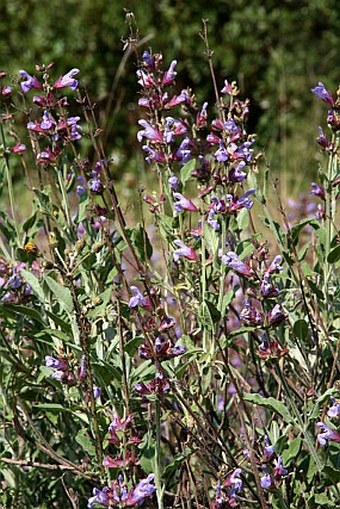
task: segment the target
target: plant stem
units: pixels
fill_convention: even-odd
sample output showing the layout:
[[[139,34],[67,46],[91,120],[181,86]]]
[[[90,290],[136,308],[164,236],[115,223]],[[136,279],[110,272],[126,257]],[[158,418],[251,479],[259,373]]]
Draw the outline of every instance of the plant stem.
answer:
[[[2,142],[4,147],[4,151],[5,169],[7,183],[10,206],[12,217],[17,235],[18,237],[19,235],[14,204],[14,195],[11,175],[9,162],[8,155],[6,152],[6,148],[7,148],[5,136],[2,123],[0,123],[0,129]]]
[[[319,472],[321,473],[323,465],[318,455],[313,443],[313,440],[308,431],[307,428],[303,422],[301,417],[301,413],[298,409],[294,400],[291,394],[290,389],[287,383],[283,373],[279,365],[277,363],[277,371],[284,388],[287,396],[296,418],[299,424],[300,430],[305,437],[308,448],[314,460]]]
[[[156,436],[155,459],[155,482],[157,498],[157,503],[158,509],[164,509],[163,501],[164,487],[163,489],[161,478],[162,473],[161,464],[161,408],[159,399],[157,399],[155,403],[155,426]]]
[[[59,185],[62,197],[63,209],[64,209],[66,218],[70,233],[71,235],[72,227],[72,223],[70,215],[70,206],[64,181],[64,176],[62,172],[57,169],[56,172],[57,172],[58,180]]]

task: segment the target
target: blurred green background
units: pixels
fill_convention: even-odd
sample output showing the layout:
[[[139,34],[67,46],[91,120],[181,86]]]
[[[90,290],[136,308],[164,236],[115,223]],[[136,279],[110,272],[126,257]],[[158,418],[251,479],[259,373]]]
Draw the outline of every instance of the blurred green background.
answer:
[[[142,157],[136,143],[136,124],[140,114],[137,104],[136,57],[123,58],[123,39],[129,34],[125,10],[133,10],[140,37],[146,41],[139,49],[140,53],[150,46],[156,51],[163,51],[165,61],[178,60],[178,88],[191,85],[201,101],[207,99],[213,104],[212,88],[202,40],[199,36],[203,18],[209,18],[210,45],[213,49],[216,73],[222,86],[224,79],[237,80],[243,94],[252,99],[250,130],[258,133],[259,145],[265,148],[273,170],[279,174],[287,192],[295,194],[307,187],[316,171],[320,151],[314,142],[319,124],[325,125],[327,107],[313,97],[309,89],[320,79],[329,89],[336,90],[339,81],[340,45],[340,8],[338,0],[216,0],[209,2],[202,0],[162,0],[156,1],[124,0],[0,0],[0,67],[14,74],[21,68],[34,73],[34,64],[54,61],[56,75],[64,73],[72,67],[80,67],[82,80],[87,84],[92,99],[96,102],[100,125],[105,131],[104,136],[107,153],[114,156],[116,177],[122,178],[126,186],[134,186],[136,176],[142,165]]]

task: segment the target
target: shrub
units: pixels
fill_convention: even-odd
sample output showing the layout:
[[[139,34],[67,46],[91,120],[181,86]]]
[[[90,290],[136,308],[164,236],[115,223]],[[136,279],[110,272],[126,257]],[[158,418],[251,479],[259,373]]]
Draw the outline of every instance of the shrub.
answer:
[[[205,24],[203,36],[216,100],[215,105],[199,104],[191,89],[176,90],[176,60],[164,67],[162,55],[144,51],[137,74],[140,91],[139,105],[144,111],[137,136],[159,190],[141,193],[139,221],[131,222],[117,194],[90,98],[78,81],[79,69],[73,69],[60,77],[53,75],[53,65],[36,67],[35,74],[20,70],[20,82],[11,89],[3,72],[1,78],[2,193],[8,192],[8,207],[1,210],[0,316],[1,360],[1,502],[4,507],[86,507],[128,507],[211,507],[217,509],[232,507],[336,507],[340,488],[339,451],[339,328],[340,297],[337,277],[340,255],[336,208],[339,180],[339,93],[334,97],[321,82],[311,91],[328,105],[329,139],[320,127],[319,143],[328,161],[310,190],[317,206],[315,215],[306,216],[306,200],[295,205],[300,221],[294,222],[277,196],[280,219],[273,218],[267,197],[278,189],[256,146],[256,136],[247,132],[249,101],[241,98],[236,82],[217,84]],[[20,159],[33,200],[32,216],[20,218],[11,180],[11,164]],[[90,142],[93,156],[83,157],[77,146],[83,136]],[[17,126],[27,124],[25,135]]]

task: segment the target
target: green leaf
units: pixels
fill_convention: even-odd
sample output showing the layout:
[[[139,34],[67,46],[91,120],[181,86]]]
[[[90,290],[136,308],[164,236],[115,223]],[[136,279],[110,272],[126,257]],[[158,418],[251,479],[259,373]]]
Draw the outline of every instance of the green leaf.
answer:
[[[322,404],[323,403],[331,396],[337,396],[338,392],[338,390],[334,387],[332,387],[328,389],[316,400],[316,403]]]
[[[199,309],[198,316],[199,322],[202,329],[214,330],[214,324],[218,323],[221,317],[220,313],[215,306],[215,305],[207,300],[205,300],[201,305]]]
[[[301,231],[308,225],[315,225],[316,221],[314,220],[309,219],[305,219],[300,222],[300,223],[296,225],[291,228],[291,237],[292,235],[294,245],[297,245]],[[316,225],[319,226],[319,224]]]
[[[79,202],[78,212],[77,219],[77,223],[79,223],[83,221],[87,218],[87,213],[88,213],[87,209],[90,202],[91,201],[87,198],[84,199]]]
[[[234,296],[234,290],[232,289],[225,294],[223,295],[221,307],[221,316],[225,316],[226,312],[226,311]]]
[[[249,224],[249,213],[248,209],[244,208],[238,213],[237,218],[237,224],[239,229],[243,232],[248,228]]]
[[[75,438],[76,441],[89,456],[94,457],[96,456],[96,449],[93,443],[88,434],[86,429],[80,429],[77,434]]]
[[[23,223],[22,228],[25,233],[29,233],[28,232],[32,227],[35,223],[37,219],[37,211],[36,211]]]
[[[133,338],[125,343],[124,348],[124,349],[129,356],[132,357],[134,356],[138,348],[142,343],[144,340],[143,336],[135,336],[137,337]]]
[[[312,456],[309,456],[309,464],[307,474],[307,479],[308,483],[311,483],[314,477],[318,472],[318,467],[315,462],[315,461]]]
[[[166,466],[163,471],[162,476],[165,479],[169,478],[169,477],[174,475],[177,472],[175,471],[179,472],[179,470],[184,460],[189,457],[192,453],[193,452],[188,449],[186,449],[184,453],[180,453],[174,456],[173,461]]]
[[[323,493],[319,493],[321,494],[315,494],[314,497],[314,502],[319,505],[322,506],[326,506],[326,509],[336,509],[337,506],[329,499],[329,496]]]
[[[44,292],[42,286],[39,281],[37,277],[35,276],[30,272],[26,270],[22,269],[20,273],[24,279],[30,286],[35,294],[39,297],[40,301],[43,303],[45,299]]]
[[[116,386],[121,385],[122,381],[122,374],[121,369],[116,366],[112,366],[114,364],[103,361],[101,364],[92,361],[92,367],[94,371],[95,375],[102,379],[105,385],[109,386],[112,382]]]
[[[70,339],[70,335],[58,329],[51,329],[47,328],[49,329],[45,329],[34,336],[38,338],[46,336],[51,337],[49,336],[55,337],[59,340],[68,342]]]
[[[327,233],[326,229],[322,226],[318,225],[320,226],[315,230],[315,235],[317,236],[318,240],[320,242],[322,249],[326,245]]]
[[[327,465],[323,468],[322,473],[323,477],[326,477],[326,480],[330,481],[330,483],[335,485],[336,484],[340,482],[340,470],[334,468],[330,466]]]
[[[64,309],[66,311],[69,313],[73,313],[73,303],[71,293],[69,289],[62,285],[57,282],[49,276],[45,276],[45,280],[50,289]]]
[[[140,460],[140,464],[145,474],[149,474],[154,472],[155,456],[156,452],[155,451],[155,442],[150,431],[144,435],[143,440],[139,446],[138,446],[141,451]]]
[[[248,241],[241,243],[240,247],[242,250],[241,249],[237,249],[237,253],[241,261],[247,257],[256,250],[253,243]]]
[[[209,310],[209,312],[211,319],[214,324],[218,323],[221,318],[221,314],[214,304],[208,300],[206,300],[206,304]]]
[[[64,406],[64,405],[56,403],[38,403],[33,405],[33,408],[35,408],[47,410],[50,412],[57,412],[55,413],[64,412],[70,412],[72,411]]]
[[[285,404],[279,401],[272,397],[266,398],[258,394],[250,393],[248,394],[244,394],[244,400],[266,408],[278,414],[288,423],[293,423],[294,421],[287,408]]]
[[[309,334],[308,333],[308,326],[307,322],[303,319],[300,319],[296,320],[293,326],[293,330],[296,335],[301,341],[305,341]]]
[[[218,249],[219,241],[219,237],[217,233],[209,224],[205,223],[204,226],[203,232],[204,236],[204,240],[209,252],[213,255],[218,253]]]
[[[173,217],[168,216],[165,214],[160,214],[159,217],[159,230],[162,237],[166,242],[171,243],[174,237],[174,230],[179,227],[178,226],[179,222],[179,217],[177,216],[173,218]]]
[[[335,263],[340,260],[340,245],[339,245],[332,249],[328,255],[327,260],[327,262],[332,264]]]
[[[41,316],[41,313],[36,309],[31,308],[27,306],[12,304],[3,303],[2,308],[6,311],[12,312],[25,315],[34,319],[42,324],[44,323]]]
[[[192,159],[183,166],[180,171],[180,179],[184,189],[186,183],[191,177],[192,171],[195,169],[196,163],[195,159]]]
[[[284,465],[288,465],[289,462],[293,459],[297,457],[300,451],[302,444],[302,440],[299,436],[289,443],[289,447],[283,451],[282,456],[283,461]]]
[[[57,315],[47,310],[45,310],[46,314],[52,319],[55,324],[55,325],[59,326],[62,330],[68,334],[71,334],[72,330],[71,326],[61,318]]]
[[[134,228],[129,229],[129,235],[133,246],[137,252],[141,260],[141,261],[145,262],[146,260],[151,258],[153,251],[153,249],[149,239],[147,233],[140,223]]]
[[[132,371],[129,382],[131,388],[136,383],[143,381],[149,380],[154,377],[156,373],[155,368],[155,366],[150,362],[152,361],[148,360],[142,363]]]

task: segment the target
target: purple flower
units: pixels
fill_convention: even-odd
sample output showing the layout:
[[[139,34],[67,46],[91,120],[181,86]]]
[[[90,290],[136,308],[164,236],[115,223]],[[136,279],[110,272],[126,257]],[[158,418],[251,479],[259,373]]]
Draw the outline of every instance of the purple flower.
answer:
[[[132,414],[128,414],[126,418],[121,419],[118,415],[114,413],[112,419],[112,421],[109,426],[109,432],[123,431],[125,432],[128,427],[129,427],[133,419],[133,415]]]
[[[174,81],[177,74],[177,73],[178,72],[174,71],[176,64],[177,66],[177,61],[175,60],[173,60],[170,65],[168,70],[164,73],[162,81],[162,84],[166,86],[169,85],[173,84]]]
[[[218,162],[224,162],[228,160],[228,155],[227,151],[222,142],[219,143],[219,149],[214,153],[215,157]]]
[[[60,371],[64,372],[65,371],[68,369],[68,366],[65,360],[52,357],[47,355],[46,357],[45,355],[45,363],[46,367],[54,369]]]
[[[280,264],[282,260],[282,256],[278,255],[273,259],[273,260],[269,266],[266,271],[269,274],[271,274],[282,271],[283,269],[283,268]]]
[[[325,189],[321,186],[316,183],[312,182],[311,184],[312,190],[308,193],[319,197],[323,200],[325,201]]]
[[[251,276],[253,275],[253,271],[250,266],[250,265],[241,261],[235,252],[229,252],[222,256],[222,261],[227,267],[232,269],[239,274],[243,275],[247,277]]]
[[[182,121],[179,120],[169,116],[170,117],[166,117],[165,121],[164,140],[167,143],[171,143],[174,141],[175,137],[184,134],[187,130],[185,126]]]
[[[134,286],[130,287],[131,292],[133,295],[130,299],[128,305],[129,309],[134,308],[139,306],[145,309],[151,309],[151,305],[149,297],[144,297],[138,288]]]
[[[328,112],[327,119],[327,123],[330,128],[335,132],[339,130],[340,128],[340,115],[335,112],[335,110],[329,110]]]
[[[249,196],[255,193],[255,189],[251,188],[239,198],[238,199],[235,203],[235,205],[241,206],[246,208],[249,209],[253,206],[253,200],[249,199]]]
[[[199,128],[205,126],[207,122],[207,112],[208,102],[204,102],[204,103],[201,110],[197,115],[196,119],[196,123]]]
[[[154,69],[155,65],[155,62],[153,57],[146,49],[143,53],[142,57],[143,63],[146,67],[151,67],[149,68]]]
[[[25,81],[22,81],[20,84],[23,92],[26,93],[32,88],[37,89],[41,89],[42,87],[40,83],[36,77],[34,76],[29,75],[26,71],[20,69],[19,73],[21,77],[25,78]]]
[[[235,121],[233,119],[229,119],[224,123],[224,127],[226,131],[230,134],[229,140],[230,142],[234,142],[240,139],[242,134],[242,131],[240,127],[236,125]]]
[[[140,481],[132,492],[130,492],[127,501],[127,505],[134,505],[138,504],[155,493],[156,489],[153,483],[155,476],[154,474],[149,474],[147,478]]]
[[[268,316],[268,320],[270,325],[277,325],[287,318],[286,317],[279,304],[276,304],[272,310],[270,312]]]
[[[319,131],[319,135],[316,139],[317,143],[322,147],[325,149],[334,147],[333,146],[332,143],[328,140],[327,139],[324,133],[322,128],[319,125],[318,127]]]
[[[176,96],[176,95],[171,98],[169,102],[165,104],[165,109],[169,109],[180,104],[185,103],[190,104],[191,100],[188,92],[185,88],[184,90],[182,90],[180,94]]]
[[[89,182],[89,188],[92,192],[97,193],[101,193],[103,189],[103,186],[100,180],[97,176],[94,176]]]
[[[59,153],[58,147],[57,147],[52,151],[50,147],[47,147],[45,150],[37,154],[37,163],[40,164],[53,164],[56,160]]]
[[[241,311],[239,316],[241,321],[243,321],[251,325],[262,326],[263,324],[264,319],[262,313],[250,304],[250,302],[246,301],[244,303],[244,307]]]
[[[160,163],[164,162],[165,160],[164,154],[160,152],[155,150],[151,147],[147,145],[142,145],[142,150],[146,152],[148,154],[146,158],[145,157],[146,162],[150,164],[151,162]]]
[[[192,142],[189,137],[185,137],[180,144],[175,154],[176,159],[180,160],[180,165],[185,165],[188,161],[192,159],[191,150],[192,146]]]
[[[151,103],[149,99],[145,97],[141,97],[138,101],[138,105],[142,107],[149,108],[150,108],[151,104]]]
[[[221,141],[219,137],[215,134],[213,133],[211,133],[207,135],[206,140],[210,145],[217,145],[221,143]]]
[[[178,345],[172,346],[171,341],[162,334],[155,339],[153,347],[149,344],[144,343],[139,347],[138,352],[139,356],[144,359],[151,359],[155,357],[162,360],[167,360],[177,356],[181,355],[186,352],[186,347],[182,345]]]
[[[15,146],[12,147],[11,151],[14,153],[18,154],[22,154],[26,149],[26,145],[22,143],[18,142]]]
[[[77,178],[78,184],[76,188],[76,194],[80,197],[86,195],[86,184],[85,180],[82,176],[78,176]]]
[[[177,191],[179,187],[179,180],[173,173],[168,179],[168,183],[170,187],[173,191]]]
[[[81,222],[78,224],[77,231],[77,238],[79,239],[84,236],[86,232],[83,222]]]
[[[224,82],[224,86],[221,90],[221,93],[225,94],[229,94],[230,96],[232,93],[232,86],[226,79]]]
[[[264,440],[265,444],[264,451],[264,455],[266,460],[270,460],[273,456],[275,454],[275,450],[274,446],[270,445],[270,443],[267,435],[265,435]]]
[[[262,478],[261,476],[260,483],[262,488],[265,489],[269,489],[272,487],[273,483],[273,482],[272,478],[267,469],[264,465],[262,468],[265,475]]]
[[[138,121],[138,124],[143,127],[143,130],[138,131],[137,136],[138,141],[141,142],[143,138],[145,138],[155,142],[161,143],[162,141],[162,133],[150,125],[146,120],[142,119]]]
[[[6,86],[1,89],[1,95],[5,97],[9,96],[12,92],[12,87],[8,86]]]
[[[327,441],[335,442],[340,443],[340,433],[335,430],[330,428],[325,424],[322,422],[320,422],[315,425],[324,432],[318,434],[317,439],[319,443],[321,446],[325,446],[327,443]]]
[[[22,287],[23,283],[23,281],[21,277],[21,275],[16,272],[16,269],[13,269],[13,273],[8,280],[8,287],[12,290],[18,290]]]
[[[170,391],[170,385],[168,380],[162,372],[158,372],[155,378],[148,383],[147,384],[143,383],[135,384],[134,389],[142,396],[146,394],[151,394],[156,393],[159,397],[163,396]]]
[[[91,497],[88,501],[87,509],[93,509],[97,504],[101,505],[105,507],[109,507],[110,499],[109,501],[109,496],[110,488],[106,487],[105,487],[101,490],[100,490],[96,488],[93,489],[93,497]]]
[[[220,200],[214,196],[210,199],[212,203],[210,207],[216,213],[218,213],[225,214],[223,213],[236,214],[240,209],[245,208],[250,209],[253,204],[253,200],[249,199],[249,196],[255,192],[255,189],[250,189],[239,198],[231,194],[227,194],[225,199]]]
[[[174,192],[174,197],[177,201],[174,203],[174,207],[177,212],[188,211],[197,211],[197,209],[193,202],[184,197],[183,195],[177,192]]]
[[[289,349],[285,348],[283,350],[277,340],[269,341],[268,338],[264,335],[262,335],[262,342],[259,347],[259,350],[257,350],[257,354],[264,360],[266,361],[267,359],[274,358],[278,358],[283,356],[287,354]]]
[[[100,398],[101,394],[101,390],[100,387],[96,386],[94,386],[93,391],[94,398],[96,399]]]
[[[241,161],[237,166],[236,168],[232,168],[229,172],[229,173],[228,177],[230,182],[241,182],[245,180],[247,176],[246,173],[242,171],[246,165],[246,161]]]
[[[336,417],[340,416],[340,405],[335,398],[331,396],[330,398],[332,403],[332,406],[328,409],[327,414],[330,417]]]
[[[143,70],[140,69],[136,71],[136,74],[138,78],[138,84],[139,84],[144,88],[151,88],[155,86],[155,83],[153,77],[148,73]]]
[[[287,475],[288,471],[286,467],[283,465],[281,456],[278,456],[277,460],[275,460],[274,475],[276,480],[280,481],[282,476],[283,476]]]
[[[153,483],[155,475],[151,473],[147,478],[140,481],[136,486],[136,487],[129,490],[124,484],[124,480],[122,475],[119,475],[117,480],[112,481],[111,487],[105,487],[101,490],[94,488],[93,493],[94,496],[88,500],[88,509],[93,509],[96,504],[106,507],[131,507],[141,504],[143,500],[153,495],[156,489]]]
[[[260,290],[263,297],[267,298],[272,297],[276,297],[279,293],[279,292],[278,288],[274,287],[270,280],[271,276],[270,273],[266,272],[263,277],[262,282],[261,280]]]
[[[215,212],[214,210],[210,210],[208,217],[207,222],[215,231],[219,231],[220,229],[220,225],[218,221],[214,219]]]
[[[174,317],[170,316],[165,316],[162,320],[158,328],[158,329],[161,333],[162,331],[170,329],[176,325],[176,320]]]
[[[43,118],[40,124],[40,128],[44,130],[49,130],[56,125],[56,122],[48,111],[44,111],[43,116]]]
[[[233,496],[236,492],[241,491],[243,487],[243,483],[239,476],[241,476],[240,475],[242,471],[240,468],[237,468],[227,479],[224,484],[226,486],[232,486],[231,490],[229,492],[228,496]]]
[[[82,131],[82,127],[77,123],[81,120],[79,116],[73,116],[75,117],[71,117],[67,118],[66,123],[67,121],[67,126],[69,129],[70,136],[72,140],[77,140],[81,138],[81,133],[78,131]]]
[[[59,89],[68,87],[73,91],[77,89],[78,85],[78,81],[73,77],[76,76],[80,71],[80,70],[76,68],[72,68],[68,73],[64,75],[59,77],[53,86],[54,88]]]
[[[318,85],[314,88],[310,89],[318,98],[331,105],[332,106],[334,106],[334,100],[332,94],[327,90],[325,86],[322,82],[318,82]]]
[[[176,250],[173,253],[173,258],[175,262],[177,262],[181,256],[182,256],[188,260],[193,261],[197,261],[198,258],[196,253],[194,249],[185,245],[181,240],[176,240],[175,239],[174,244],[180,248]]]

